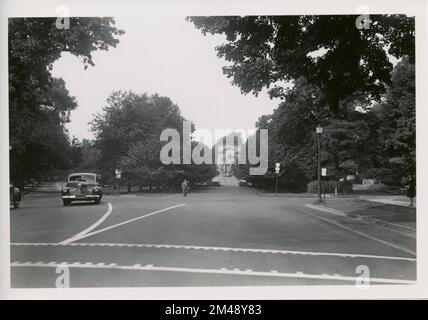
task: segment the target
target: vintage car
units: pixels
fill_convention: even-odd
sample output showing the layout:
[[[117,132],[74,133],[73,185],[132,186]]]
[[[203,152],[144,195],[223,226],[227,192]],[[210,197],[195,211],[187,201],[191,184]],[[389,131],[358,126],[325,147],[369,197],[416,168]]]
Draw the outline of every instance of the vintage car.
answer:
[[[64,206],[70,205],[72,201],[95,201],[96,205],[100,203],[102,198],[102,188],[99,184],[97,180],[98,177],[97,174],[91,173],[73,173],[68,176],[66,185],[61,189],[61,194]]]
[[[15,208],[19,208],[20,203],[22,198],[20,189],[16,187],[12,184],[10,184],[10,206],[12,206]]]

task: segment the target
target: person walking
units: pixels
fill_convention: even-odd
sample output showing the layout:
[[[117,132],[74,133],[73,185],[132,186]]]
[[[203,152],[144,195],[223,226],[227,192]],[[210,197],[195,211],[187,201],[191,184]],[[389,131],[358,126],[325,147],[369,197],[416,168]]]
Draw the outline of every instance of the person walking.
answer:
[[[414,199],[416,195],[416,183],[414,178],[413,175],[410,178],[409,184],[406,186],[407,190],[407,196],[410,200],[410,207],[414,207]]]
[[[185,179],[182,184],[181,186],[182,188],[183,196],[186,197],[188,192],[189,187],[188,183],[189,182]]]

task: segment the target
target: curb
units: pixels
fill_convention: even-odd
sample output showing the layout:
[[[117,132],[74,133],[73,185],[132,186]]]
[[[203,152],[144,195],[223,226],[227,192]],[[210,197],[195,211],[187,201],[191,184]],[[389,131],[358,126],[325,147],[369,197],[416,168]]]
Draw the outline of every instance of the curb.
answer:
[[[379,225],[393,229],[401,231],[405,231],[416,232],[416,229],[409,227],[393,223],[386,222],[382,220],[356,215],[350,214],[346,214],[345,212],[337,210],[327,207],[318,205],[306,204],[305,207],[309,207],[309,208],[341,216],[348,217],[365,221],[370,223]]]
[[[305,206],[313,209],[329,213],[334,214],[340,216],[347,216],[344,212],[337,210],[324,206],[318,205],[306,204]]]

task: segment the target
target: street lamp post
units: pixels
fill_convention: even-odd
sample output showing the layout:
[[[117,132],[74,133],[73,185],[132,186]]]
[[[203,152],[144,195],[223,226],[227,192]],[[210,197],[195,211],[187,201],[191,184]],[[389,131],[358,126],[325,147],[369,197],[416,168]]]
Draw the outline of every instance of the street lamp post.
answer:
[[[321,190],[321,161],[320,156],[321,158],[320,149],[321,149],[320,142],[320,137],[323,131],[323,129],[321,126],[317,126],[316,130],[317,136],[317,147],[318,153],[317,151],[318,165],[318,202],[321,203],[322,203]]]

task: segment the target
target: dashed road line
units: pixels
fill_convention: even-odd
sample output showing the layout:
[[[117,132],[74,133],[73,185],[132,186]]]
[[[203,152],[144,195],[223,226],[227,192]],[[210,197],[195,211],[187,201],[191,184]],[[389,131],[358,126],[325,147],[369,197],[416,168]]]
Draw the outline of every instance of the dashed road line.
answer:
[[[308,279],[327,280],[350,281],[355,282],[361,278],[357,277],[321,274],[321,275],[314,274],[294,273],[283,273],[273,270],[269,272],[261,271],[251,271],[245,270],[220,268],[220,269],[193,268],[171,267],[165,267],[150,265],[140,266],[142,265],[119,265],[115,264],[103,265],[91,263],[90,264],[77,262],[71,264],[45,263],[43,264],[12,262],[10,267],[33,267],[37,268],[50,267],[65,267],[87,269],[111,269],[120,270],[143,271],[156,271],[179,272],[189,273],[210,274],[235,275],[256,276],[274,277],[283,278],[295,278]],[[399,279],[379,278],[370,278],[370,283],[397,284],[417,284],[417,281]]]
[[[156,244],[133,244],[111,243],[72,243],[68,244],[48,243],[11,243],[12,246],[89,246],[97,246],[120,247],[125,246],[129,247],[150,248],[156,248],[194,250],[219,251],[234,252],[259,253],[282,254],[290,254],[314,256],[331,256],[347,258],[367,258],[374,259],[395,260],[399,260],[415,262],[417,258],[399,257],[392,256],[370,255],[364,254],[342,253],[317,252],[303,251],[280,250],[272,249],[237,248],[227,247],[200,246],[186,245]]]
[[[381,243],[385,245],[404,252],[410,254],[414,256],[416,256],[416,252],[412,250],[403,247],[384,240],[378,238],[344,225],[336,222],[329,219],[318,216],[309,212],[304,209],[300,209],[300,211],[305,213],[315,218],[326,222],[334,225],[338,227],[354,233],[364,237],[375,241]]]
[[[113,209],[113,207],[111,203],[109,201],[108,205],[108,209],[104,215],[98,220],[93,224],[84,230],[70,238],[63,241],[59,244],[68,244],[78,240],[85,236],[87,234],[98,226],[107,219],[108,216],[112,213]]]

